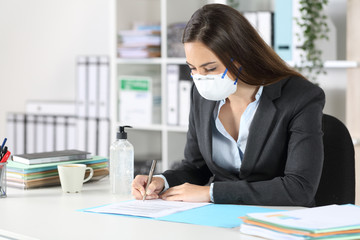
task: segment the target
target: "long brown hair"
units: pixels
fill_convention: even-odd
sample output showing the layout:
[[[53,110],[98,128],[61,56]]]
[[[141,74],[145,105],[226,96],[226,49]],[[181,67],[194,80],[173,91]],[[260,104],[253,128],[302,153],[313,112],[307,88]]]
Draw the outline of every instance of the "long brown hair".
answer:
[[[251,85],[268,85],[278,81],[286,77],[294,75],[303,77],[302,75],[289,67],[275,52],[271,47],[267,45],[257,32],[242,14],[231,7],[221,4],[208,4],[197,10],[192,16],[185,28],[182,40],[182,43],[199,41],[206,45],[221,61],[228,69],[231,74],[238,77],[242,81]],[[242,70],[239,74],[239,70],[235,63],[242,65]]]

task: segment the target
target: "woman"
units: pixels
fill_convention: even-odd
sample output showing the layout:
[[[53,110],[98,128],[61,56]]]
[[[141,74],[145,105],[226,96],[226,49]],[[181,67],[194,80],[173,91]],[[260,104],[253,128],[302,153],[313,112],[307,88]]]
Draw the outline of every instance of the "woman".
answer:
[[[321,175],[323,159],[323,149],[321,125],[322,111],[325,101],[324,93],[321,89],[304,79],[302,75],[291,69],[261,38],[256,31],[241,14],[229,6],[218,4],[210,4],[204,6],[195,12],[185,28],[182,41],[184,45],[187,63],[190,67],[195,85],[190,96],[192,100],[185,152],[185,159],[177,169],[165,171],[162,175],[154,177],[147,191],[147,199],[161,198],[166,200],[191,201],[237,204],[313,206],[315,196]],[[142,198],[148,176],[140,175],[133,180],[133,194],[137,200]]]

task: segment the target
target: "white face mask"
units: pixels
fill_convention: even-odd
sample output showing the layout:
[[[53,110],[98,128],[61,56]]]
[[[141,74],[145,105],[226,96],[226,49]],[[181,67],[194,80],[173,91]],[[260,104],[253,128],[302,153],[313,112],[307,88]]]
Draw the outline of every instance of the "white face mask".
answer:
[[[224,73],[215,75],[202,75],[198,74],[192,75],[192,77],[197,88],[201,96],[208,100],[218,101],[226,98],[235,92],[237,88],[237,78],[236,81],[231,80],[226,73],[228,69],[226,69]]]

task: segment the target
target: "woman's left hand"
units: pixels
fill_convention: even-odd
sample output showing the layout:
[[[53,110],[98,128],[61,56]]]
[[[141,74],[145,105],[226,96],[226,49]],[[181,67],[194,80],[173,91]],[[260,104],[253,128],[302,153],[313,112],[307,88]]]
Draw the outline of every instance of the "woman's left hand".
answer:
[[[209,189],[210,191],[210,186],[202,186],[186,183],[181,185],[180,185],[170,188],[162,194],[161,194],[160,198],[164,200],[175,201],[196,202],[210,202],[210,196]]]

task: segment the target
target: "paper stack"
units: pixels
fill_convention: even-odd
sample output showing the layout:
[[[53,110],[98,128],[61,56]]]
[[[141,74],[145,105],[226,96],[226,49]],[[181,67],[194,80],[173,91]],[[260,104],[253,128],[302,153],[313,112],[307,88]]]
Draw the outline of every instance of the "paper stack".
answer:
[[[7,183],[9,187],[14,187],[24,189],[28,189],[32,188],[52,186],[56,185],[60,185],[60,182],[57,167],[58,164],[85,164],[89,167],[94,168],[94,177],[90,180],[97,180],[109,174],[108,165],[108,159],[103,157],[97,156],[92,157],[94,158],[82,160],[77,160],[58,162],[39,164],[35,164],[31,165],[17,162],[13,161],[8,161],[7,172]],[[86,177],[88,173],[87,171]]]
[[[160,57],[161,53],[160,47],[161,43],[160,26],[156,25],[155,26],[151,25],[147,26],[148,25],[140,25],[131,30],[124,30],[119,32],[119,42],[118,53],[119,57],[124,58],[143,58]]]
[[[318,239],[324,240],[331,239],[360,239],[360,207],[350,204],[345,205],[330,205],[326,206],[279,212],[257,213],[248,214],[244,217],[242,217],[244,223],[241,225],[240,230],[243,233],[263,237],[269,239],[280,240],[285,239],[289,240]]]

